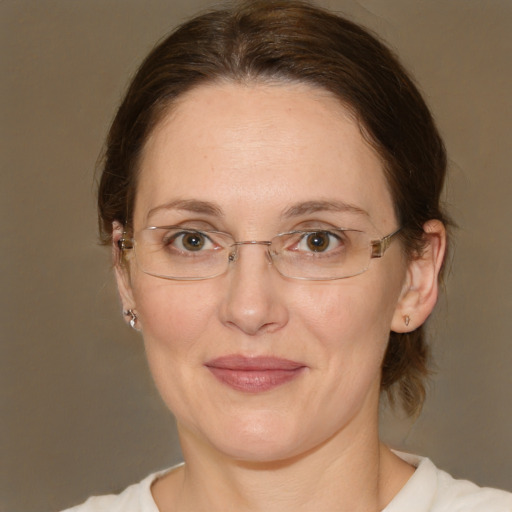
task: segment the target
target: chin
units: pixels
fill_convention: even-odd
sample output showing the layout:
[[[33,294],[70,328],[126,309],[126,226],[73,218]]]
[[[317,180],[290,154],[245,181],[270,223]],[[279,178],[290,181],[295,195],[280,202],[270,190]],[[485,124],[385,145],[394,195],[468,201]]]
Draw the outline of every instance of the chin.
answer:
[[[292,442],[290,440],[284,441],[277,439],[260,439],[241,437],[237,440],[230,440],[226,443],[219,443],[216,449],[231,459],[241,462],[257,464],[265,464],[286,461],[294,458],[302,453],[303,448]]]
[[[238,417],[236,421],[220,422],[215,429],[210,428],[202,434],[204,439],[217,451],[234,460],[250,463],[267,463],[288,460],[299,455],[308,449],[307,442],[311,442],[300,429],[300,421],[294,421],[282,414],[265,412],[257,414],[251,414],[242,419]]]

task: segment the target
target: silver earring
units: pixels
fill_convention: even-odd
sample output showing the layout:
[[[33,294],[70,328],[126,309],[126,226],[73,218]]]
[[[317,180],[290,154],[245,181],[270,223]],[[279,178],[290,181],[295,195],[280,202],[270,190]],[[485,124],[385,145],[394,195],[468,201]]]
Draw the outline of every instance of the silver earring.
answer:
[[[406,315],[403,317],[404,321],[406,327],[409,326],[410,321],[410,317],[407,315]]]
[[[129,316],[131,317],[129,321],[130,327],[136,330],[137,330],[136,325],[137,316],[133,310],[131,309],[127,310],[123,310],[123,315],[125,316]]]

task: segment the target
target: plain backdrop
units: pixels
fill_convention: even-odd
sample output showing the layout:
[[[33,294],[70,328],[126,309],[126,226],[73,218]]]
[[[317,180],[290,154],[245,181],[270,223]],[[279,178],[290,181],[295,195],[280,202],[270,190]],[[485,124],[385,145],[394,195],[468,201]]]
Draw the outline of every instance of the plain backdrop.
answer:
[[[147,370],[140,338],[124,324],[111,273],[109,249],[97,246],[94,171],[108,127],[128,80],[143,57],[170,29],[212,2],[196,0],[4,0],[0,1],[1,106],[0,259],[1,285],[0,324],[1,332],[1,511],[27,512],[57,510],[84,500],[89,495],[118,491],[150,472],[169,466],[181,459],[173,419],[158,397]],[[512,491],[512,278],[511,265],[512,243],[512,148],[512,2],[508,0],[326,0],[318,3],[341,12],[375,31],[394,48],[419,82],[445,138],[450,158],[450,173],[444,198],[458,224],[445,294],[429,327],[437,365],[424,414],[416,421],[406,420],[383,409],[383,437],[394,447],[427,455],[441,467],[458,476]]]

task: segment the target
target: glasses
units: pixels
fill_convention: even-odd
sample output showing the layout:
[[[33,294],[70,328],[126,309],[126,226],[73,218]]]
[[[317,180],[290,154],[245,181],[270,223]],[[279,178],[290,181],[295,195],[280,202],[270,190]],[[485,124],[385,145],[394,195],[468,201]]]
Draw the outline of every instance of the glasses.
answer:
[[[121,238],[118,243],[120,250],[133,250],[138,267],[145,273],[160,278],[175,280],[201,280],[213,278],[224,274],[232,263],[237,261],[241,245],[266,245],[268,260],[281,275],[290,278],[306,280],[333,280],[351,277],[361,274],[368,269],[371,259],[382,257],[399,229],[377,240],[373,239],[364,231],[349,229],[326,229],[297,230],[279,234],[268,241],[235,241],[231,235],[217,231],[205,231],[177,226],[149,227],[137,232],[133,238]]]

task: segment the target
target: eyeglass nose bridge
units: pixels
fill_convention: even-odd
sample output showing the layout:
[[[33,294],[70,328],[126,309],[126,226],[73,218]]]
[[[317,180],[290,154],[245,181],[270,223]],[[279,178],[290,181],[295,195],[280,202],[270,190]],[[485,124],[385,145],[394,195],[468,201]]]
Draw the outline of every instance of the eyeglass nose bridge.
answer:
[[[233,263],[237,261],[239,252],[238,248],[243,245],[263,245],[269,247],[272,245],[272,241],[262,241],[250,240],[248,241],[238,241],[231,244],[230,248],[232,248],[228,256],[229,263]],[[271,264],[272,262],[272,258],[269,250],[267,250],[267,256]]]

